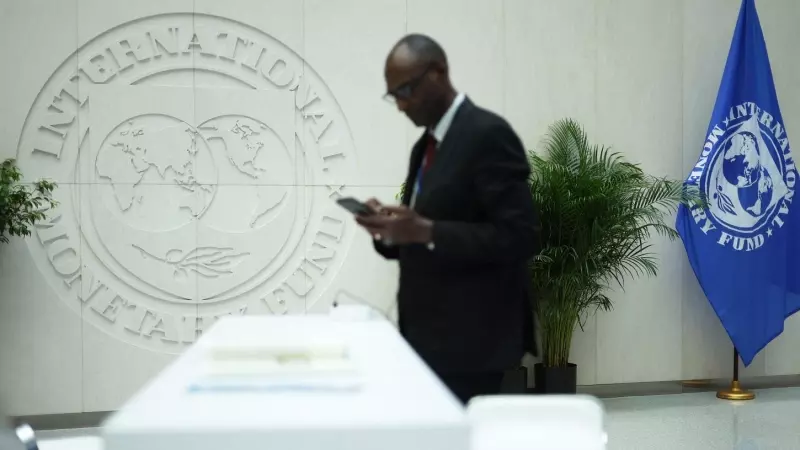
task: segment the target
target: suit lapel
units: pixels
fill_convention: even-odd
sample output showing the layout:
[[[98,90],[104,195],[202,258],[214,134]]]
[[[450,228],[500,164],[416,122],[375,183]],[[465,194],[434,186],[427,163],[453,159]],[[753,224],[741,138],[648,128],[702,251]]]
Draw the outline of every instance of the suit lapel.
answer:
[[[457,139],[462,133],[463,128],[466,124],[466,119],[469,115],[474,107],[474,105],[469,98],[465,98],[461,105],[459,107],[454,116],[450,126],[443,140],[439,145],[439,149],[446,151],[448,144]]]
[[[443,141],[438,146],[433,162],[428,168],[426,173],[423,178],[422,187],[417,195],[415,207],[420,208],[425,202],[426,193],[429,191],[430,186],[436,183],[439,179],[440,175],[447,166],[452,164],[454,159],[457,159],[460,148],[458,144],[459,138],[463,133],[464,127],[468,125],[468,117],[471,111],[474,106],[467,97],[456,112],[450,127],[445,135]],[[416,158],[412,158],[412,167],[410,177],[416,182],[417,171],[421,165],[424,154],[424,149],[425,135],[423,134],[415,148]]]

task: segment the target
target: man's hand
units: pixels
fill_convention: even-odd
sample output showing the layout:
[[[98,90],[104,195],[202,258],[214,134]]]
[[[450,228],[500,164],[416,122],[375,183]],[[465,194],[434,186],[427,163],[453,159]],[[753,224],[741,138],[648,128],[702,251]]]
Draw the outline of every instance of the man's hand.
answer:
[[[370,198],[370,199],[365,202],[365,203],[368,207],[372,209],[375,214],[384,214],[386,213],[382,213],[383,206],[378,200],[374,198]]]
[[[417,243],[426,244],[432,240],[432,222],[418,214],[413,210],[405,206],[382,206],[377,200],[371,199],[366,203],[375,210],[377,214],[370,216],[360,216],[356,218],[357,222],[369,231],[373,238],[384,242],[390,245],[400,245]]]
[[[384,210],[384,206],[378,200],[374,198],[369,198],[365,203],[372,211],[375,216],[382,215],[388,215],[388,212]],[[356,221],[366,229],[375,240],[380,241],[384,239],[377,228],[372,228],[359,221],[359,218],[367,216],[356,216]]]

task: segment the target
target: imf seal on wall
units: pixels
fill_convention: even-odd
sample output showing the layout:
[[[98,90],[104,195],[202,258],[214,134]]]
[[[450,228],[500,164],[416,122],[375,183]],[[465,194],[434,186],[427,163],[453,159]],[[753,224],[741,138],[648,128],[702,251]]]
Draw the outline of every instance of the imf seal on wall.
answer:
[[[323,81],[296,53],[261,31],[231,20],[206,15],[172,14],[138,20],[113,29],[87,43],[59,67],[41,91],[29,113],[20,140],[17,159],[27,175],[57,180],[60,206],[37,230],[28,245],[39,267],[67,304],[88,322],[129,343],[158,351],[177,352],[192,342],[219,317],[234,314],[276,314],[303,313],[314,308],[342,262],[354,231],[351,217],[334,203],[345,188],[341,181],[356,173],[357,164],[351,134],[341,109]]]
[[[791,207],[797,181],[797,169],[790,152],[789,141],[783,124],[777,122],[771,114],[754,103],[748,102],[732,107],[723,122],[714,126],[709,135],[700,158],[688,180],[697,184],[707,196],[707,211],[696,205],[692,209],[692,217],[704,233],[714,235],[719,245],[738,251],[754,251],[763,246],[768,239],[781,232],[784,224],[783,217],[787,215]]]

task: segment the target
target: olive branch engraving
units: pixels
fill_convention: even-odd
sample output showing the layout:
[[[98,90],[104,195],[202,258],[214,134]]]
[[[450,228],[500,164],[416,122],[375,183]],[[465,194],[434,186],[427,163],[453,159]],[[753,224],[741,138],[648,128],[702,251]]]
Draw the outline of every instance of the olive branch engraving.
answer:
[[[134,244],[133,247],[137,249],[145,259],[152,259],[172,266],[175,275],[186,276],[190,270],[202,276],[208,278],[217,278],[223,275],[233,274],[232,270],[250,253],[246,252],[238,253],[232,248],[206,247],[198,247],[185,253],[179,249],[168,250],[163,257],[156,256]]]
[[[722,186],[717,186],[717,191],[716,195],[717,205],[719,209],[728,213],[736,215],[736,212],[733,202],[731,200],[723,191]]]

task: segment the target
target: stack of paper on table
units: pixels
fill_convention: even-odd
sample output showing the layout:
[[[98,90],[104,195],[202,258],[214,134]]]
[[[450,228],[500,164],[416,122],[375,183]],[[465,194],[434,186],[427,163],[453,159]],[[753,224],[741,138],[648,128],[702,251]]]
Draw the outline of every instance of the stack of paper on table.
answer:
[[[340,341],[303,339],[289,343],[225,343],[211,346],[207,349],[199,377],[190,386],[191,391],[308,391],[323,392],[348,391],[357,390],[361,384],[359,374],[344,342]]]

